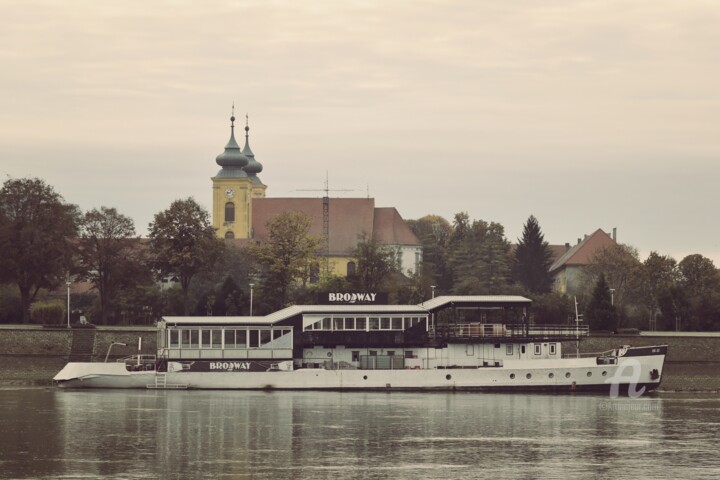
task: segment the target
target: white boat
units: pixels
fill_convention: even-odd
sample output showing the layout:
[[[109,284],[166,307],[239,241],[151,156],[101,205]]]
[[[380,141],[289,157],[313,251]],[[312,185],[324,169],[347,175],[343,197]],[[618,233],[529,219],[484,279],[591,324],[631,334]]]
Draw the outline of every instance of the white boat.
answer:
[[[517,296],[442,296],[418,305],[315,305],[293,306],[262,317],[164,317],[158,325],[157,355],[134,356],[112,363],[69,363],[53,378],[59,386],[73,388],[136,388],[378,390],[574,391],[628,392],[633,396],[657,389],[661,382],[667,345],[635,347],[625,345],[604,353],[567,356],[562,355],[562,342],[579,342],[589,331],[580,325],[550,326],[531,325],[528,319],[529,299]]]

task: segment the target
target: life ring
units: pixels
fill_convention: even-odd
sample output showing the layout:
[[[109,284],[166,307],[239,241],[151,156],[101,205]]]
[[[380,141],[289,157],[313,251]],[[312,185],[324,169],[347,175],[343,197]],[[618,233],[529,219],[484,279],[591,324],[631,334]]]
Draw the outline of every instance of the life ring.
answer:
[[[330,357],[332,357],[332,352],[327,352],[327,356]]]
[[[305,355],[307,358],[311,358],[313,354],[313,352],[311,351],[307,351],[306,350]]]

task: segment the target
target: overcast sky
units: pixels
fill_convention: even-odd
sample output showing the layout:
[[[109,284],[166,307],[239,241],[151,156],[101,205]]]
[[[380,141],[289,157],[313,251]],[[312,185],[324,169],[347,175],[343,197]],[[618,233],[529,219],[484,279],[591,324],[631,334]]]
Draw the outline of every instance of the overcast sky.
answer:
[[[599,228],[618,228],[618,240],[637,247],[643,259],[651,250],[681,258],[699,252],[720,264],[720,222],[718,215],[720,153],[720,3],[713,0],[615,0],[209,1],[0,1],[0,173],[4,179],[37,175],[83,209],[110,205],[134,219],[138,233],[145,235],[152,216],[178,198],[191,195],[210,210],[211,179],[220,168],[214,163],[228,139],[230,108],[234,101],[238,118],[250,114],[251,145],[264,170],[260,176],[270,197],[314,195],[298,189],[322,189],[327,170],[331,188],[353,190],[336,196],[373,196],[377,206],[395,206],[406,220],[437,213],[450,220],[456,212],[503,224],[510,241],[516,241],[529,214],[535,214],[550,244],[572,243]]]

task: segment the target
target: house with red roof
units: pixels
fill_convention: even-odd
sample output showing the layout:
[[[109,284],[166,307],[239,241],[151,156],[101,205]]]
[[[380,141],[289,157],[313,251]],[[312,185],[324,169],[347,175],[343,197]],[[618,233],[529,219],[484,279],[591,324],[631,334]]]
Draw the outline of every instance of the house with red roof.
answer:
[[[575,245],[571,247],[566,243],[566,251],[551,265],[550,270],[554,277],[554,290],[559,293],[573,295],[577,293],[582,280],[582,271],[590,262],[592,258],[597,252],[603,248],[616,245],[616,240],[601,229],[597,229],[594,233],[587,235]]]

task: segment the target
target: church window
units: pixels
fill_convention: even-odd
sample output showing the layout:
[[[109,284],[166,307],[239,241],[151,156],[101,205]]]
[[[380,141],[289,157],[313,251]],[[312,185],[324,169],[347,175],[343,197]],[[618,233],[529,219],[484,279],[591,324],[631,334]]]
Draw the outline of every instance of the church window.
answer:
[[[225,222],[234,222],[235,220],[235,206],[233,202],[227,202],[225,205]]]
[[[225,239],[234,239],[235,237],[233,232],[231,231],[227,231],[225,234]]]
[[[356,266],[355,262],[351,262],[353,261],[347,263],[347,275],[348,277],[355,276],[356,272]]]

